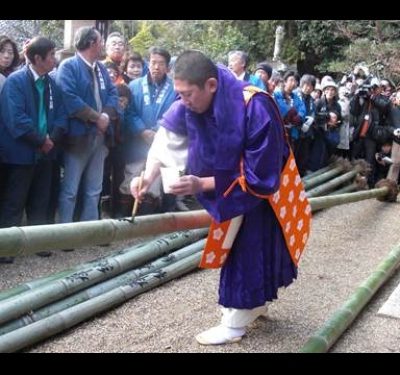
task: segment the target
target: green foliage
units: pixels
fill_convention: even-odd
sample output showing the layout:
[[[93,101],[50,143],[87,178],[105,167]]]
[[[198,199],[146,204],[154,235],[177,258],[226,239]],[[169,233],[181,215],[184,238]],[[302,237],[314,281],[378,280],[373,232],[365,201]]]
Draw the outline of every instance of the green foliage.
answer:
[[[64,20],[42,20],[40,26],[40,34],[43,36],[47,37],[56,43],[57,48],[62,48],[64,39]]]
[[[345,72],[351,70],[356,62],[365,61],[379,73],[393,79],[400,79],[400,41],[400,25],[399,21],[359,20],[158,20],[154,21],[115,21],[112,27],[121,30],[128,38],[133,36],[130,42],[134,50],[146,55],[149,46],[156,45],[164,47],[173,55],[177,55],[186,49],[194,48],[204,52],[216,61],[226,62],[228,51],[238,49],[249,52],[251,69],[256,63],[263,60],[271,61],[275,43],[275,30],[278,25],[283,25],[285,33],[281,54],[282,61],[288,64],[297,64],[301,73]]]
[[[156,39],[152,33],[152,26],[147,21],[143,21],[140,26],[139,32],[135,36],[128,41],[134,51],[139,52],[143,56],[147,56],[148,49],[152,46],[156,45]]]

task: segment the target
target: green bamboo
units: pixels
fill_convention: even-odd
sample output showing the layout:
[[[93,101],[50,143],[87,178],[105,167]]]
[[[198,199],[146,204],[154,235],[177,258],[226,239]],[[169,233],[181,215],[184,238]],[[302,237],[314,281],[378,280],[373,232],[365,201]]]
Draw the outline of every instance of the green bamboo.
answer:
[[[343,194],[337,195],[310,198],[309,201],[313,212],[317,210],[323,209],[335,206],[359,201],[367,199],[374,198],[385,197],[388,193],[389,189],[386,187],[382,187],[369,190]]]
[[[205,240],[203,239],[145,265],[143,267],[127,272],[74,294],[69,297],[46,306],[36,311],[30,313],[18,319],[12,321],[0,327],[0,336],[9,332],[45,318],[73,306],[105,293],[117,287],[124,285],[145,275],[182,259],[202,250],[205,244]]]
[[[0,256],[16,256],[32,254],[39,251],[64,249],[96,245],[135,238],[183,230],[208,227],[212,221],[209,215],[205,215],[203,210],[178,212],[136,217],[134,223],[127,220],[118,220],[110,219],[84,222],[4,228],[0,230]]]
[[[324,173],[336,167],[338,165],[335,163],[333,163],[329,165],[318,170],[308,174],[302,178],[303,182],[308,180],[319,175]]]
[[[356,191],[359,188],[357,183],[354,182],[350,184],[345,186],[342,188],[329,193],[328,195],[337,195],[352,192]]]
[[[303,181],[304,188],[307,190],[324,182],[338,175],[344,171],[345,170],[345,166],[344,165],[340,165],[326,172],[311,178],[305,181]]]
[[[355,169],[344,174],[318,186],[306,192],[308,198],[324,195],[323,194],[339,186],[355,177],[359,172],[359,168],[355,168]]]
[[[327,352],[343,333],[351,324],[373,296],[379,289],[390,277],[395,271],[400,264],[400,244],[398,244],[378,266],[372,274],[361,284],[344,304],[337,310],[333,314],[325,323],[321,329],[311,336],[300,350],[303,353],[320,353]]]
[[[36,280],[37,281],[33,280],[30,282],[16,286],[17,287],[10,288],[0,292],[0,301],[7,299],[31,289],[36,286],[39,286],[55,280],[66,276],[76,271],[69,270],[64,270],[57,273],[46,276]],[[28,285],[33,281],[33,286]]]
[[[190,236],[186,233],[173,233],[169,242],[164,239],[160,239],[148,243],[140,248],[136,248],[132,251],[117,255],[111,258],[103,260],[98,266],[84,269],[64,278],[58,279],[51,283],[43,285],[0,302],[0,324],[7,322],[9,320],[18,318],[21,315],[69,295],[101,281],[108,279],[127,270],[134,268],[150,260],[170,252],[175,249],[197,240],[206,234],[206,230],[196,232],[196,236],[194,235]]]
[[[14,352],[28,346],[36,343],[71,327],[97,314],[110,309],[137,295],[157,286],[191,271],[197,267],[201,257],[201,253],[196,253],[173,264],[160,269],[156,272],[146,275],[126,285],[121,286],[103,294],[39,321],[0,336],[0,352]]]
[[[136,236],[144,236],[152,234],[166,233],[180,230],[207,227],[212,220],[205,210],[198,210],[186,212],[170,213],[137,217],[134,224],[125,221],[109,220],[104,220],[88,222],[21,227],[16,227],[0,229],[0,256],[24,255],[33,253],[38,251],[54,249],[58,247],[65,248],[93,245],[132,238]],[[367,196],[361,196],[347,202],[345,201],[347,194],[340,194],[341,204],[386,195],[388,191],[386,188],[351,194],[371,194]],[[322,199],[329,199],[333,197],[311,198],[317,200],[319,206]],[[334,203],[321,208],[331,207]]]
[[[0,301],[14,296],[34,288],[64,277],[69,276],[77,272],[90,267],[95,267],[104,262],[104,259],[108,259],[142,247],[146,245],[146,241],[141,243],[121,250],[118,250],[106,255],[88,262],[79,264],[69,269],[65,270],[29,281],[17,286],[0,292]],[[190,236],[195,235],[194,242],[198,236],[204,236],[207,230],[193,230],[185,231],[180,232],[184,235],[186,234]],[[152,240],[162,240],[169,241],[175,238],[175,234],[170,234],[166,236],[160,236]]]

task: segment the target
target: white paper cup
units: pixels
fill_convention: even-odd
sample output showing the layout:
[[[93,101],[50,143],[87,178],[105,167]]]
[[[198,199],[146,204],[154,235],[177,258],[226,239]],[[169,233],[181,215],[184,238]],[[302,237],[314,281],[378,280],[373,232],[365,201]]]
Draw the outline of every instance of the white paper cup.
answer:
[[[171,193],[171,191],[170,186],[178,182],[180,178],[181,174],[179,168],[173,167],[161,167],[160,169],[161,173],[161,177],[163,186],[163,192],[167,194]]]

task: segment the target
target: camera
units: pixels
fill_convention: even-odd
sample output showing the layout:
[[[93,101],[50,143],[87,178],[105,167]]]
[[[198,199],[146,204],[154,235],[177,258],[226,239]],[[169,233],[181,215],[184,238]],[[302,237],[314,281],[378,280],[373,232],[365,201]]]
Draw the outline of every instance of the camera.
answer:
[[[393,162],[392,159],[387,156],[386,157],[383,153],[379,152],[380,153],[376,153],[375,157],[378,162],[382,162],[386,165],[390,165],[394,163]]]
[[[329,112],[325,111],[320,111],[322,112],[317,112],[315,115],[317,122],[325,122],[329,121],[330,117]]]
[[[369,98],[371,94],[371,92],[372,86],[369,84],[364,84],[360,86],[360,87],[357,91],[357,95],[360,97],[365,98]]]
[[[370,97],[372,89],[379,86],[379,80],[371,74],[367,76],[367,77],[357,91],[357,93],[359,97],[368,98]]]

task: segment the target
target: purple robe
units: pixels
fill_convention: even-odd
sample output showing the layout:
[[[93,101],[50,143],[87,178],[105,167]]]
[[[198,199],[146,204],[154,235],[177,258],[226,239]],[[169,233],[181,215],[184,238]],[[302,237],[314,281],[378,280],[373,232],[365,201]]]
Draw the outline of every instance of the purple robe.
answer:
[[[189,145],[188,165],[189,173],[201,177],[215,176],[216,187],[214,191],[198,194],[197,198],[216,221],[221,222],[243,214],[244,219],[227,260],[221,271],[219,291],[219,302],[222,306],[243,309],[250,309],[264,304],[277,298],[278,287],[289,285],[297,276],[297,269],[292,262],[278,221],[268,201],[261,199],[242,191],[238,184],[227,197],[223,197],[223,193],[240,174],[239,163],[243,155],[246,180],[250,187],[260,194],[272,194],[278,190],[281,171],[288,156],[289,150],[284,138],[280,117],[271,99],[263,94],[255,94],[246,107],[243,95],[243,88],[248,84],[237,80],[226,68],[218,67],[218,88],[212,104],[207,113],[197,114],[186,108],[180,100],[174,103],[163,117],[162,126],[173,132],[187,136]]]

